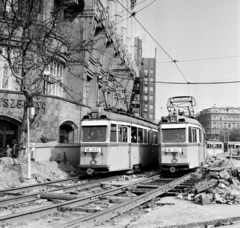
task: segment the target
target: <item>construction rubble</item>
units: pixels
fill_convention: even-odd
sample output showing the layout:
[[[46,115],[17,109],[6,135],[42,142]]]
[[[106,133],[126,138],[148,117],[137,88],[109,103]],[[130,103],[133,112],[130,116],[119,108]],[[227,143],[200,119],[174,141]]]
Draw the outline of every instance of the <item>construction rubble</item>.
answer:
[[[192,174],[192,177],[197,181],[193,188],[187,192],[179,194],[176,198],[181,198],[193,201],[197,204],[205,205],[214,203],[223,204],[240,204],[240,160],[228,159],[224,157],[218,156],[208,156],[205,162],[202,166],[196,173]]]

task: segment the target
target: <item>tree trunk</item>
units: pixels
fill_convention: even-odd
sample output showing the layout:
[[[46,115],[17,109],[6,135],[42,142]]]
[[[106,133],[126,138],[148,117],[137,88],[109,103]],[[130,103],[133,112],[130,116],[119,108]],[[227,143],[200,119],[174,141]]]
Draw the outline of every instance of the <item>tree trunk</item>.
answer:
[[[22,123],[20,128],[20,132],[19,143],[17,157],[22,159],[28,157],[25,155],[27,151],[27,133],[28,135],[27,128],[27,111],[29,107],[32,107],[33,102],[33,98],[29,96],[28,96],[26,92],[24,92],[25,98],[26,99],[24,105],[24,110],[23,114]]]

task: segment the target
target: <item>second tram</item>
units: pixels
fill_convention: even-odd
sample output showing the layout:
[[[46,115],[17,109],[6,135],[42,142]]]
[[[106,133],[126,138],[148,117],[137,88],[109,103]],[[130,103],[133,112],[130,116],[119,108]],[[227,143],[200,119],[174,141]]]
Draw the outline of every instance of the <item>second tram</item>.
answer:
[[[207,140],[206,145],[207,143],[206,147],[206,151],[208,155],[216,155],[222,153],[224,153],[224,143],[222,141],[216,140]]]
[[[82,131],[81,136],[80,162],[79,166],[82,172],[85,172],[90,175],[94,173],[100,173],[118,171],[131,171],[138,170],[145,167],[157,167],[158,153],[158,133],[157,124],[148,121],[123,112],[122,114],[115,112],[104,111],[98,108],[94,110],[90,113],[84,116],[81,122]]]
[[[168,107],[169,115],[165,117],[162,117],[159,123],[159,162],[160,168],[162,172],[170,171],[172,173],[182,170],[188,170],[193,169],[199,167],[204,160],[206,155],[205,146],[205,130],[199,122],[193,115],[193,110],[192,106],[195,105],[195,101],[193,97],[187,96],[181,97],[175,97],[169,98],[167,106]],[[185,113],[186,110],[188,114]]]

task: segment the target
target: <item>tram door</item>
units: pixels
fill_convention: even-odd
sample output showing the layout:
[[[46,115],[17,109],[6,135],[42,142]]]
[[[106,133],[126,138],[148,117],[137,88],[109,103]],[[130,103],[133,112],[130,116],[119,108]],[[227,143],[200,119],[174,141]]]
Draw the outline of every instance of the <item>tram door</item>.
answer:
[[[17,140],[17,134],[18,126],[10,122],[4,120],[0,120],[0,156],[5,156],[6,154],[6,148],[8,144],[12,149],[12,145],[13,146],[12,142],[14,139]]]

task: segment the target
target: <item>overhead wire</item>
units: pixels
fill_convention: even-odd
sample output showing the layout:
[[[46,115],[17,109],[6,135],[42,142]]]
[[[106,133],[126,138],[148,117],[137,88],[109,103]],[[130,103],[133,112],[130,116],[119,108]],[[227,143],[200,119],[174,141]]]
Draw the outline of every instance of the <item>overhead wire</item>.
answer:
[[[188,83],[182,82],[170,82],[164,81],[166,82],[160,81],[155,81],[155,83],[160,84],[184,84],[197,85],[201,85],[216,84],[229,84],[240,83],[240,80],[235,80],[237,81],[229,81],[213,82],[186,82]]]
[[[181,62],[179,63],[186,62],[201,61],[212,60],[218,59],[233,58],[239,58],[240,56],[225,56],[221,57],[216,57],[208,58],[196,59],[182,60],[178,60],[175,62]],[[173,61],[165,61],[163,62],[155,62],[158,63],[170,63]]]
[[[176,60],[174,60],[168,53],[159,43],[148,31],[139,21],[135,16],[136,14],[136,12],[132,13],[120,2],[118,1],[120,0],[116,0],[122,7],[128,11],[128,12],[138,23],[147,33],[156,43],[169,58],[170,58],[177,68],[187,83],[184,84],[188,84],[188,88],[189,94],[190,96],[190,91],[188,82],[182,71],[180,69],[176,62],[178,61]]]

